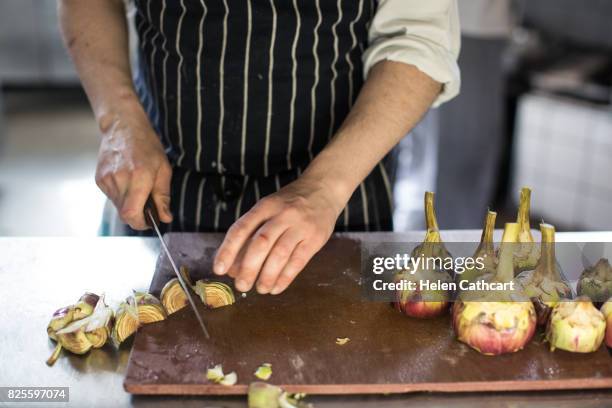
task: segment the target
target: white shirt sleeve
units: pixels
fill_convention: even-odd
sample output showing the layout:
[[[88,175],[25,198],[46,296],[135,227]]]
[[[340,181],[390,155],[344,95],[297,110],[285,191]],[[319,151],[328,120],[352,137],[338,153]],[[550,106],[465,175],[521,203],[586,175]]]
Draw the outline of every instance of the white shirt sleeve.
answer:
[[[380,0],[369,30],[369,44],[363,56],[365,78],[376,63],[382,60],[389,60],[413,65],[439,83],[443,84],[443,89],[433,105],[435,107],[451,99],[460,92],[460,73],[457,61],[460,48],[460,28],[456,0]]]

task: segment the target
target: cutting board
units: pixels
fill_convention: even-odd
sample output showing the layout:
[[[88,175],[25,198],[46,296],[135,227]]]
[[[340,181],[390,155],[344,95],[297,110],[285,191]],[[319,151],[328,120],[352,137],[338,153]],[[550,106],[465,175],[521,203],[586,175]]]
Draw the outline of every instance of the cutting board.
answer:
[[[360,239],[367,235],[352,234],[333,238],[314,258],[285,293],[278,296],[264,296],[251,292],[244,297],[238,296],[235,305],[214,310],[200,309],[211,334],[211,340],[205,340],[191,310],[186,308],[170,316],[167,320],[142,327],[135,337],[124,385],[128,392],[136,394],[245,394],[249,383],[257,380],[253,373],[263,362],[272,364],[273,374],[269,382],[280,385],[288,391],[315,394],[380,393],[399,393],[423,391],[448,392],[612,388],[612,359],[605,348],[589,354],[574,354],[562,351],[550,352],[546,344],[536,337],[524,350],[513,354],[493,357],[481,355],[455,340],[448,316],[430,320],[421,320],[405,317],[386,304],[362,301],[360,286]],[[194,279],[211,277],[211,262],[221,237],[217,235],[171,233],[165,237],[179,264],[188,266]],[[205,378],[206,369],[222,363],[225,372],[236,371],[239,383],[229,387],[210,383]],[[155,295],[173,275],[165,257],[160,257],[150,289]],[[346,345],[336,345],[336,338],[350,338]]]

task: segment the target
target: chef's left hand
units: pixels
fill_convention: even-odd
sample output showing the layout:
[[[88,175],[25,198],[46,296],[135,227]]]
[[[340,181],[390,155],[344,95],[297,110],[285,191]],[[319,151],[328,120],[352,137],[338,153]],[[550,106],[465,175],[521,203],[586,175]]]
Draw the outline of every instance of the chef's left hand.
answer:
[[[283,292],[305,266],[315,253],[319,251],[332,234],[336,221],[344,206],[343,200],[335,200],[322,181],[309,179],[304,174],[301,178],[287,185],[276,193],[266,196],[232,225],[218,251],[214,261],[214,272],[218,275],[226,274],[235,279],[235,288],[243,293],[249,291],[257,279],[256,290],[262,294],[278,294]]]

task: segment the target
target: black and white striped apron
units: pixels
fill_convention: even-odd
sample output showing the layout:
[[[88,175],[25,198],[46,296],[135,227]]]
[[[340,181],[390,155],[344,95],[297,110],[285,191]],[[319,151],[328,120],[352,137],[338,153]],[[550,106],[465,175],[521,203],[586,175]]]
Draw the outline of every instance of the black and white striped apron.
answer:
[[[161,137],[174,170],[171,189],[172,201],[171,207],[175,220],[169,229],[177,231],[224,231],[261,198],[294,181],[317,153],[321,151],[348,113],[362,84],[362,52],[367,43],[367,28],[375,10],[374,0],[135,0],[136,10],[135,22],[139,40],[139,65],[135,77],[138,92],[154,127]],[[382,162],[356,190],[337,223],[338,230],[391,230],[391,180]]]

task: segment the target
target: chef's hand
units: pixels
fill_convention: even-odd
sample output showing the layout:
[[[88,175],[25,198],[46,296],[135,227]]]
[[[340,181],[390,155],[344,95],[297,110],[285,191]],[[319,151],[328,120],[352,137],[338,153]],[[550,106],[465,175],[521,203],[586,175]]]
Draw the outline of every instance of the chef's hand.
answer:
[[[170,185],[172,170],[160,141],[150,124],[148,119],[139,107],[135,107],[134,111],[125,110],[121,117],[115,117],[100,124],[103,135],[98,157],[98,162],[96,172],[96,182],[99,187],[114,204],[117,209],[122,220],[136,230],[143,230],[148,228],[144,218],[143,211],[147,198],[151,194],[159,215],[160,221],[167,223],[172,222],[172,216],[169,209],[170,199]]]
[[[318,252],[332,234],[336,221],[345,204],[331,198],[330,190],[317,180],[311,180],[303,177],[289,184],[277,192],[262,199],[230,227],[217,253],[214,263],[214,272],[219,275],[227,274],[235,279],[235,288],[243,293],[249,291],[257,279],[257,291],[262,294],[278,294],[285,290],[316,252]]]

